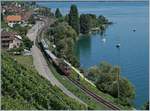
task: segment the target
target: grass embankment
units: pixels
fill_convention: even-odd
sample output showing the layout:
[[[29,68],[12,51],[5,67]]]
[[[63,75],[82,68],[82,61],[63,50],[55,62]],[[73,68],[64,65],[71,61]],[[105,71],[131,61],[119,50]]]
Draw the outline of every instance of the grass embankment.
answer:
[[[27,56],[19,55],[15,55],[17,56],[13,56],[19,64],[30,66],[32,67],[33,65],[33,57],[31,56]]]

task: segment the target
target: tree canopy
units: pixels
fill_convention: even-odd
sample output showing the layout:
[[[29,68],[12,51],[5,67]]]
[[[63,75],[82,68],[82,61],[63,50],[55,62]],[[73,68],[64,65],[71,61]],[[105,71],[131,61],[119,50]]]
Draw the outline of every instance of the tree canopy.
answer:
[[[55,17],[58,18],[62,17],[62,15],[58,7],[55,12]]]
[[[80,17],[80,31],[82,34],[86,34],[90,32],[92,28],[99,28],[102,32],[104,30],[104,26],[103,25],[109,24],[112,23],[107,20],[109,19],[105,19],[107,18],[101,15],[98,17],[97,18],[95,14],[81,14]]]
[[[81,14],[80,17],[80,32],[84,34],[85,34],[89,33],[91,26],[90,20],[90,16],[85,14]]]
[[[58,57],[60,57],[64,58],[70,62],[75,66],[79,66],[79,64],[73,52],[73,50],[77,35],[74,29],[65,22],[60,23],[54,25],[53,33],[55,41],[56,48],[58,53],[56,53]]]
[[[131,106],[133,102],[132,100],[134,99],[135,95],[135,90],[133,86],[130,82],[130,81],[125,78],[121,77],[120,74],[120,68],[117,66],[113,67],[112,65],[107,63],[108,62],[103,62],[97,66],[93,67],[89,69],[87,77],[91,80],[96,84],[97,88],[103,92],[111,94],[112,96],[117,98],[118,96],[118,85],[119,87],[119,93],[120,91],[119,96],[120,94],[119,99],[121,104],[125,106]],[[119,75],[119,80],[118,77],[118,73]],[[119,82],[119,86],[118,84]]]
[[[79,18],[77,6],[73,4],[72,6],[71,4],[69,15],[69,20],[68,21],[70,26],[72,26],[72,27],[76,32],[78,35],[80,31],[79,26]]]

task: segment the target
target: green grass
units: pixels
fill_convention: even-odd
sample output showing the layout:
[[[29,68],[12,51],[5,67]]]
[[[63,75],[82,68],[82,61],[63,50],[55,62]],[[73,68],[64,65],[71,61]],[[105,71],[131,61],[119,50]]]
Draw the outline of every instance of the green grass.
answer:
[[[28,56],[16,55],[18,56],[14,56],[14,57],[18,63],[22,64],[23,65],[31,66],[32,68],[33,64],[33,60],[32,56]]]

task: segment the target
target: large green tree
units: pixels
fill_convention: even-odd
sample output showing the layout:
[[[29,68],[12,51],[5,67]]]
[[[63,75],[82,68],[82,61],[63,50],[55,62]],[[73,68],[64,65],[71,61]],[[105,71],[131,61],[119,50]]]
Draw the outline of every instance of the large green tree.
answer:
[[[69,21],[68,21],[70,26],[72,26],[72,27],[77,33],[78,35],[80,31],[79,26],[79,18],[77,6],[73,4],[73,6],[72,4],[70,9],[69,16]]]
[[[58,7],[55,12],[55,17],[58,18],[62,17],[62,15]]]
[[[53,31],[55,42],[55,43],[57,50],[58,54],[57,52],[57,56],[62,57],[69,61],[70,62],[75,66],[79,66],[79,64],[75,56],[73,51],[75,42],[76,40],[77,35],[74,29],[65,22],[63,22],[61,23],[55,24],[54,30]]]
[[[107,63],[108,62],[103,62],[97,66],[94,67],[89,69],[89,71],[87,77],[95,83],[98,89],[106,93],[108,93],[112,95],[114,97],[118,98],[118,86],[119,88],[119,96],[120,104],[124,105],[125,106],[131,106],[133,102],[132,100],[134,99],[135,95],[135,91],[133,86],[130,82],[130,81],[125,78],[124,78],[120,76],[118,76],[120,73],[120,68],[117,66],[113,67],[112,65]]]
[[[85,14],[81,14],[80,17],[80,32],[84,34],[85,34],[89,33],[91,26],[91,24],[90,20],[91,20],[89,15]]]

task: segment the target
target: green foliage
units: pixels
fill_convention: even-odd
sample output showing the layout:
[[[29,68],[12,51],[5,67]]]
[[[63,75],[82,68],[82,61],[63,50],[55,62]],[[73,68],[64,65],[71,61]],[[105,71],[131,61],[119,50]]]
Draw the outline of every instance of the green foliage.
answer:
[[[20,24],[14,24],[13,30],[17,32],[18,32],[19,35],[21,35],[25,36],[27,33],[28,29],[27,25],[26,27],[21,27]]]
[[[56,23],[52,33],[53,33],[54,37],[54,39],[56,47],[57,53],[55,54],[59,57],[65,58],[66,59],[70,62],[75,66],[79,66],[79,61],[78,63],[77,59],[74,54],[73,50],[77,35],[74,29],[66,23],[64,22],[60,23]]]
[[[32,49],[33,42],[27,37],[23,37],[23,45],[25,49],[30,50],[31,47]]]
[[[112,23],[107,20],[109,19],[105,19],[107,18],[102,15],[101,14],[98,18],[98,23],[101,24],[105,24]]]
[[[72,27],[76,32],[78,35],[80,31],[78,30],[80,30],[79,27],[79,23],[78,10],[76,5],[71,5],[70,12],[68,16],[69,16],[69,18],[68,22],[71,27],[72,25]]]
[[[13,52],[18,52],[20,56],[21,52],[25,49],[24,48],[22,43],[19,48],[13,48],[7,51],[11,54],[12,53],[13,55]]]
[[[55,17],[57,18],[61,18],[62,16],[61,12],[60,11],[58,7],[55,12]]]
[[[149,110],[149,101],[147,101],[142,107],[141,109],[144,110]]]
[[[84,34],[85,34],[89,33],[91,26],[90,20],[90,16],[85,14],[81,14],[80,17],[80,32]]]
[[[100,28],[102,32],[105,28],[104,25],[112,23],[110,22],[105,18],[107,17],[102,16],[102,15],[97,18],[95,14],[81,14],[80,17],[80,32],[84,34],[86,34],[90,32],[91,28]]]
[[[119,96],[120,101],[120,105],[121,104],[125,106],[131,106],[132,104],[132,100],[133,100],[135,96],[135,92],[134,88],[130,82],[126,79],[120,76],[119,76],[120,72],[120,68],[117,66],[113,67],[113,66],[105,62],[103,62],[97,66],[94,67],[89,69],[87,77],[94,82],[99,90],[106,93],[111,94],[112,96],[117,98],[118,96],[118,86],[119,88],[119,92],[120,98]],[[119,77],[119,81],[118,80]]]
[[[30,67],[33,67],[33,59],[31,55],[30,56],[16,55],[17,56],[13,56],[13,57],[19,64],[26,65]]]
[[[33,16],[33,14],[29,19],[29,21],[28,19],[29,24],[35,24],[35,20]]]
[[[1,107],[3,109],[8,110],[12,109],[10,110],[17,110],[15,109],[20,110],[26,110],[27,109],[31,110],[35,109],[33,110],[37,109],[32,105],[28,103],[20,96],[19,96],[16,98],[15,99],[9,96],[2,96],[1,101],[2,99],[1,104],[2,102]]]
[[[87,16],[89,16],[91,27],[92,28],[100,26],[99,25],[97,21],[97,18],[95,14],[87,14]]]
[[[1,21],[4,21],[4,16],[1,11]]]
[[[63,109],[86,109],[84,105],[79,103],[75,100],[67,96],[60,90],[55,86],[52,86],[47,80],[42,77],[32,68],[28,67],[24,65],[19,64],[11,58],[6,54],[2,54],[2,68],[1,72],[2,76],[2,91],[1,89],[2,97],[2,106],[1,106],[3,110],[9,110],[14,109],[12,110],[23,109],[27,109],[25,110],[34,109],[42,110],[47,109],[54,109],[52,110]]]
[[[37,9],[38,14],[45,16],[52,16],[53,14],[51,11],[51,9],[46,7],[40,7],[38,11]]]
[[[67,13],[64,18],[65,21],[68,22],[69,22],[69,15]]]

